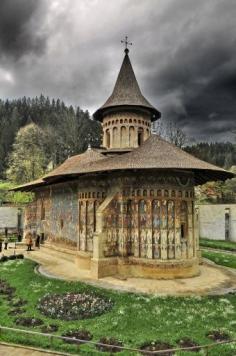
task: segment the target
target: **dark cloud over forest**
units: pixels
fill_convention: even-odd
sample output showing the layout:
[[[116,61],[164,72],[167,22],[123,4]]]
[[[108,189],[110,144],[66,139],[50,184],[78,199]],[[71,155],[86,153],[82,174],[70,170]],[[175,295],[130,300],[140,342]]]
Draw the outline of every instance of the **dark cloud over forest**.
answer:
[[[236,127],[236,0],[119,0],[115,1],[103,0],[0,0],[0,98],[39,95],[41,92],[52,97],[59,97],[67,102],[93,111],[104,102],[112,90],[123,56],[120,40],[127,33],[134,44],[131,49],[130,56],[137,77],[144,95],[162,112],[163,120],[175,120],[188,136],[200,140],[232,140],[232,132]]]

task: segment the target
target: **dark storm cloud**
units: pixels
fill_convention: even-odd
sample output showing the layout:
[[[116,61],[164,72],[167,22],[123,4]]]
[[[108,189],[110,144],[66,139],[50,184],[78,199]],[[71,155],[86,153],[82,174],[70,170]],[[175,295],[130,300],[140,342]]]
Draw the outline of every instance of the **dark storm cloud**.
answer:
[[[14,0],[0,1],[0,53],[19,59],[16,63],[0,62],[0,97],[16,97],[25,95],[34,96],[43,93],[52,97],[59,97],[70,104],[78,105],[92,112],[102,105],[111,93],[123,58],[123,50],[119,40],[127,33],[133,43],[130,53],[131,60],[138,80],[143,93],[162,113],[163,120],[175,120],[188,136],[197,140],[225,140],[232,139],[231,131],[235,129],[236,95],[236,0],[119,0],[115,1],[105,0]]]
[[[235,1],[181,1],[171,3],[162,21],[162,26],[169,27],[169,34],[172,33],[172,38],[165,32],[167,43],[160,50],[159,57],[166,59],[161,63],[153,71],[148,73],[149,94],[160,99],[160,105],[165,119],[175,120],[189,136],[202,140],[223,140],[232,139],[231,131],[235,128],[236,122],[235,114],[236,108],[236,26],[235,18],[236,14],[236,5]],[[156,54],[155,58],[150,59],[149,66],[155,68]],[[181,5],[177,10],[177,4]]]
[[[37,33],[38,16],[42,5],[42,0],[0,0],[0,55],[6,57],[10,56],[16,59],[29,52],[41,52],[44,46],[44,38],[42,34]]]

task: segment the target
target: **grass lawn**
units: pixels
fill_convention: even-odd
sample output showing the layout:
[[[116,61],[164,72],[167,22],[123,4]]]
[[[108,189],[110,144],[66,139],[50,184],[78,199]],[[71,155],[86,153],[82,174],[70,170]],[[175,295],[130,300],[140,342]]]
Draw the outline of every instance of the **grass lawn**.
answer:
[[[102,337],[114,337],[120,340],[126,346],[138,348],[144,343],[159,340],[177,346],[176,340],[187,337],[200,344],[213,343],[206,335],[209,331],[220,330],[229,334],[232,339],[236,339],[236,295],[200,297],[161,297],[141,295],[129,293],[121,293],[93,287],[79,282],[69,282],[50,279],[34,273],[35,263],[29,260],[16,260],[0,263],[0,278],[6,280],[11,286],[16,288],[15,297],[25,299],[27,303],[24,307],[25,313],[18,316],[25,316],[43,319],[44,324],[56,324],[59,328],[55,334],[61,335],[68,330],[81,328],[89,331],[93,336],[93,341],[97,341]],[[111,310],[99,316],[93,318],[74,321],[66,321],[45,317],[37,308],[39,299],[48,293],[61,294],[68,292],[77,292],[95,293],[112,300],[113,306]],[[17,343],[33,345],[49,349],[50,344],[48,340],[38,336],[25,336],[4,331],[0,333],[0,340]],[[0,294],[0,325],[12,327],[23,328],[16,325],[15,321],[16,317],[9,314],[12,307],[4,295]],[[218,346],[209,351],[208,355],[214,356],[223,355],[231,356],[236,355],[236,345],[232,346]],[[54,340],[53,345],[54,349],[78,354],[78,346]],[[108,355],[108,353],[98,352],[93,346],[81,345],[79,351],[79,355]],[[135,355],[135,353],[124,351],[118,355]],[[182,352],[177,355],[193,355],[193,352]],[[40,327],[30,328],[24,328],[28,330],[40,331]],[[202,351],[195,354],[205,355]]]
[[[215,262],[216,264],[225,266],[233,268],[236,268],[236,255],[231,254],[227,253],[211,251],[202,251],[202,257],[208,258],[209,259]]]
[[[217,240],[212,240],[204,238],[201,238],[200,241],[200,246],[203,247],[208,247],[212,248],[225,250],[232,251],[236,251],[236,242],[227,241]]]

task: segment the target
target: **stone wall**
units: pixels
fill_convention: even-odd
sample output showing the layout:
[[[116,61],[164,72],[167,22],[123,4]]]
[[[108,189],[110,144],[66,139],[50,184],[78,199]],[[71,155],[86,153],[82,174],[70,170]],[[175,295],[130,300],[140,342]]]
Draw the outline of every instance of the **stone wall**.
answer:
[[[23,213],[23,209],[20,209],[21,215],[21,217],[18,217],[19,211],[20,210],[16,207],[8,206],[2,206],[4,207],[0,207],[0,233],[3,233],[6,226],[11,232],[11,230],[16,231],[17,228],[18,230],[18,227],[23,228],[23,220],[24,222]]]
[[[218,240],[225,240],[236,241],[236,204],[202,204],[197,206],[198,210],[199,232],[200,237]]]

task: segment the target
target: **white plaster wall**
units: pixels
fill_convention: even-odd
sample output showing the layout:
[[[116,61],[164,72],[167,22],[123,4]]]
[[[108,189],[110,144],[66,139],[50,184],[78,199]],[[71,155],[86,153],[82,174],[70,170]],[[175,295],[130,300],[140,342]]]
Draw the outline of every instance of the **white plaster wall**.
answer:
[[[200,237],[205,238],[221,240],[225,240],[225,209],[229,209],[230,215],[230,240],[236,242],[236,204],[202,204],[197,206],[199,210],[199,233]]]
[[[17,222],[18,208],[16,207],[7,207],[3,206],[5,207],[0,207],[0,232],[2,229],[3,231],[5,227],[12,228],[17,228]],[[22,222],[23,220],[23,216],[22,217]],[[23,211],[22,214],[23,215]]]

